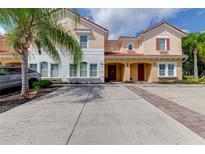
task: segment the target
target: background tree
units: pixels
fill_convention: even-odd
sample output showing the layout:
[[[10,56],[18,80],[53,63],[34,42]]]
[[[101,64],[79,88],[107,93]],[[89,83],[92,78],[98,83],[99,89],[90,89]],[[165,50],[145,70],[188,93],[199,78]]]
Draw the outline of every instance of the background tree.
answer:
[[[0,9],[0,25],[4,28],[6,32],[6,36],[8,44],[13,50],[19,54],[21,58],[22,78],[22,83],[21,96],[25,97],[28,90],[29,90],[28,79],[28,60],[29,48],[32,44],[37,47],[39,53],[45,52],[55,61],[60,62],[60,57],[57,48],[64,48],[64,52],[70,52],[72,56],[74,63],[77,64],[81,61],[82,57],[82,52],[78,42],[69,32],[65,30],[63,26],[58,22],[61,18],[68,14],[68,10],[64,9],[47,9],[36,8],[34,9]],[[72,15],[77,16],[75,19],[79,16],[75,13]]]
[[[184,71],[186,72],[185,75],[193,75],[193,74],[197,75],[196,78],[199,75],[203,74],[205,69],[205,33],[190,33],[187,37],[183,38],[182,42],[183,50],[184,54],[186,54],[190,57],[188,59],[184,64]],[[194,52],[198,53],[197,54],[197,61],[198,62],[194,63]],[[198,72],[196,69],[196,68],[198,68]],[[195,73],[194,72],[195,69]]]

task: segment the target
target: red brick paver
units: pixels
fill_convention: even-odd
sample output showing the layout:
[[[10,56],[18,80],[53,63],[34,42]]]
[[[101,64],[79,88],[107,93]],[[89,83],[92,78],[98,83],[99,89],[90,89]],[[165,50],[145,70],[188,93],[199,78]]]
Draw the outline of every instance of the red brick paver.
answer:
[[[193,111],[187,108],[177,104],[172,101],[169,100],[149,92],[139,87],[132,85],[126,85],[127,88],[150,103],[164,112],[173,118],[178,121],[182,124],[190,129],[200,136],[205,139],[205,116],[196,112]]]

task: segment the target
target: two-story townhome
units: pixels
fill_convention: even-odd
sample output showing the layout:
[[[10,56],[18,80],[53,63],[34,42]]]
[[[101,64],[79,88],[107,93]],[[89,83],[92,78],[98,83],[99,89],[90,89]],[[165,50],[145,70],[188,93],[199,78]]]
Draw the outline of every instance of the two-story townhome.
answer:
[[[91,82],[96,83],[107,81],[137,81],[156,82],[160,80],[168,80],[173,81],[182,79],[182,61],[184,57],[182,53],[182,46],[181,39],[187,35],[185,32],[165,22],[161,23],[142,32],[141,32],[139,36],[121,36],[116,40],[108,40],[108,30],[103,27],[84,17],[80,16],[80,22],[76,24],[73,13],[70,11],[68,16],[60,21],[67,30],[78,40],[83,52],[83,59],[82,63],[78,65],[77,69],[72,62],[71,55],[61,51],[64,49],[58,49],[62,63],[57,63],[50,58],[47,54],[43,52],[39,55],[35,47],[30,47],[29,62],[29,66],[33,69],[41,73],[42,79],[48,79],[59,80],[83,83]],[[4,43],[0,52],[0,61],[1,65],[10,64],[20,64],[20,61],[14,59],[10,52],[4,51],[5,41],[1,41]]]
[[[11,66],[20,67],[21,65],[21,64],[17,55],[16,56],[14,52],[13,52],[7,47],[6,38],[4,35],[0,35],[0,65],[7,66]]]
[[[36,48],[32,47],[30,48],[31,52],[29,56],[29,66],[35,70],[41,73],[41,77],[44,79],[60,79],[64,81],[77,82],[104,82],[104,52],[105,52],[104,48],[108,35],[108,30],[99,25],[84,17],[80,17],[80,22],[76,24],[73,13],[70,11],[68,16],[59,21],[71,34],[73,36],[78,40],[83,52],[83,60],[81,64],[76,68],[72,62],[71,55],[61,51],[63,49],[59,49],[58,48],[61,60],[61,63],[57,63],[50,58],[47,54],[42,52],[41,55],[39,55]]]
[[[156,82],[160,80],[168,80],[172,81],[178,79],[182,79],[182,60],[184,57],[182,54],[182,48],[181,39],[187,35],[186,33],[179,29],[165,22],[163,22],[153,27],[148,29],[141,33],[138,37],[133,36],[121,36],[116,40],[107,40],[105,47],[105,81],[139,81]]]

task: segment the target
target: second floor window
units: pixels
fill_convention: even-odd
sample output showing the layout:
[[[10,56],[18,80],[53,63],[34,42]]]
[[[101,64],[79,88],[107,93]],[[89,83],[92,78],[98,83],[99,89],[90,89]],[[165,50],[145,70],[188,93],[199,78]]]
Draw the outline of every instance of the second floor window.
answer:
[[[80,47],[83,48],[88,48],[88,36],[86,35],[81,35],[80,38]]]
[[[167,39],[163,38],[158,39],[160,40],[160,51],[165,51],[166,49],[166,40]]]
[[[168,38],[157,38],[156,45],[156,50],[159,51],[169,51],[170,49],[170,39]]]
[[[133,50],[133,45],[132,44],[128,44],[128,50]]]

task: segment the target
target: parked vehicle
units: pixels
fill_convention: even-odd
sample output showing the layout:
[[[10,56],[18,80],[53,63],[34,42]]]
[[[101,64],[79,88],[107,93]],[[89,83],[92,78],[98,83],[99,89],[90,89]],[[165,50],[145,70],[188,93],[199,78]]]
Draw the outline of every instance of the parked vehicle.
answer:
[[[22,81],[20,80],[22,80],[21,73],[21,68],[11,67],[4,66],[0,66],[0,90],[1,90],[14,87],[21,86]],[[28,72],[29,87],[31,87],[33,83],[34,82],[40,80],[41,74],[31,69],[29,69]]]

